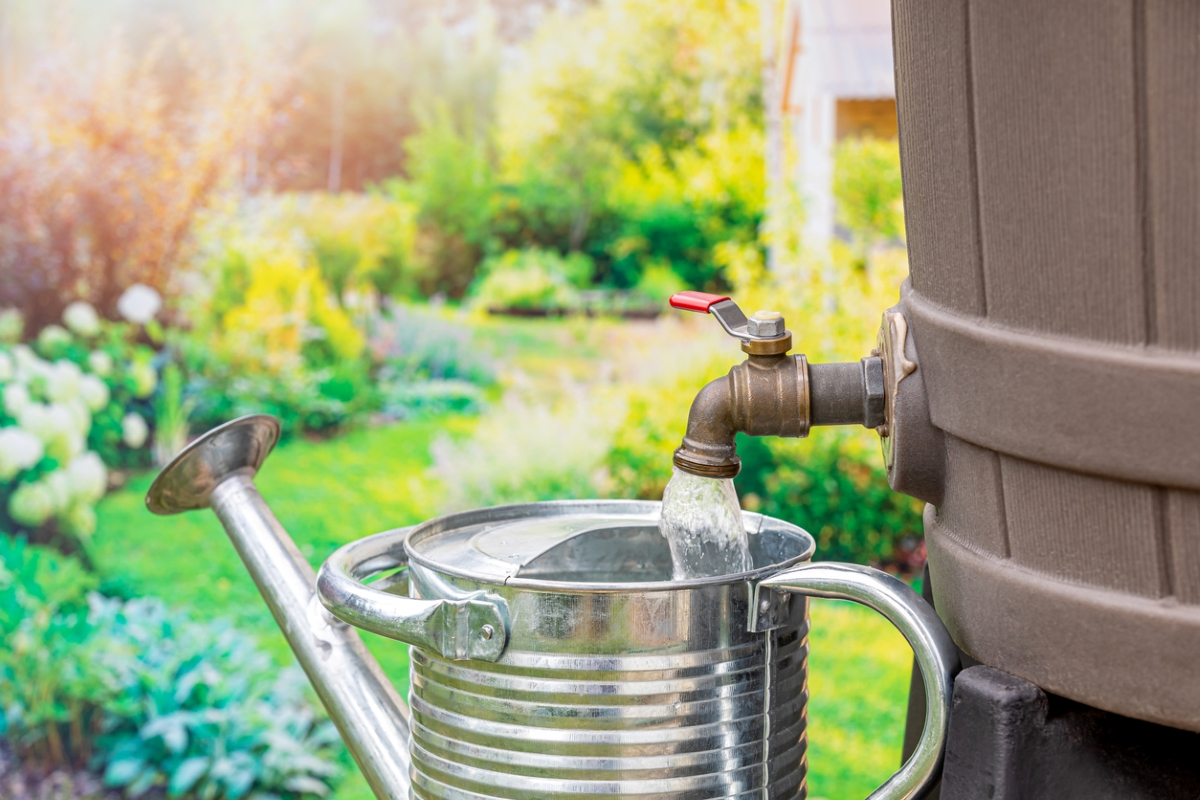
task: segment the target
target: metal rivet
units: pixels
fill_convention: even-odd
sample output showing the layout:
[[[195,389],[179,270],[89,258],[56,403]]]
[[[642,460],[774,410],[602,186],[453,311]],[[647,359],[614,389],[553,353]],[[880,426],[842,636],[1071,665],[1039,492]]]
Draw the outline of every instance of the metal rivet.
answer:
[[[760,603],[760,609],[763,613],[770,611],[771,607],[771,603],[769,599],[763,599]]]
[[[492,640],[494,633],[494,628],[490,625],[484,625],[481,630],[482,637],[486,640]]]

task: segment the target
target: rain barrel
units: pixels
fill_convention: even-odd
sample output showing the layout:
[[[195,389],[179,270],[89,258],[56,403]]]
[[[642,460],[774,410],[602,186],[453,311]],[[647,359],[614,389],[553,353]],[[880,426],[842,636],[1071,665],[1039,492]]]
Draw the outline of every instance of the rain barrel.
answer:
[[[1200,4],[1192,0],[893,0],[897,100],[911,278],[906,306],[935,425],[947,434],[944,502],[925,510],[931,584],[937,608],[961,648],[975,658],[1066,697],[1120,714],[1200,732]]]

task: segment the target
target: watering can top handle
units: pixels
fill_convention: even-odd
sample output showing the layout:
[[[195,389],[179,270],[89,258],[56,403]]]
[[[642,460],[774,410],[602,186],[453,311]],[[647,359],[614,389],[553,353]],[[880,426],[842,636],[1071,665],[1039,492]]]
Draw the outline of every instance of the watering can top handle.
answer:
[[[944,752],[954,677],[960,666],[958,651],[944,625],[930,605],[901,581],[881,571],[856,565],[825,562],[804,564],[773,575],[757,585],[755,603],[762,591],[792,592],[811,596],[855,601],[878,611],[902,633],[914,651],[916,663],[923,676],[926,694],[926,713],[923,731],[915,751],[896,773],[870,795],[868,800],[907,800],[924,796],[938,776]]]
[[[418,599],[385,591],[397,582],[394,576],[383,577],[371,585],[362,581],[375,575],[408,566],[404,543],[410,527],[378,534],[344,545],[326,560],[317,575],[317,592],[321,602],[331,614],[356,627],[429,650],[451,660],[472,659],[495,662],[503,652],[507,641],[507,608],[501,598],[479,592],[436,599]]]

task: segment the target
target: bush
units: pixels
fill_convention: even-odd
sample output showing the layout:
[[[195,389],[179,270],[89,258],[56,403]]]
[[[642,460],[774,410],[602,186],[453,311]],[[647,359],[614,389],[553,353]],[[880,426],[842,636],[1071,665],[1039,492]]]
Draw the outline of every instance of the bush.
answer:
[[[817,541],[816,559],[889,566],[910,572],[924,560],[917,552],[922,538],[921,501],[892,491],[888,484],[876,435],[857,430],[815,430],[805,442],[739,436],[738,449],[744,465],[735,482],[744,507],[793,522],[809,531]]]
[[[439,292],[461,298],[473,279],[477,265],[490,244],[495,184],[490,143],[482,132],[462,132],[445,105],[438,105],[422,122],[421,131],[405,142],[412,181],[389,183],[392,195],[410,200],[417,206],[421,229],[419,248],[424,277],[422,287],[427,295]]]
[[[5,736],[23,762],[42,769],[72,765],[83,766],[94,754],[94,738],[102,723],[98,705],[103,691],[88,669],[88,660],[82,648],[92,632],[87,620],[86,594],[96,583],[77,561],[45,549],[27,545],[24,539],[0,534],[0,649],[0,735]]]
[[[898,143],[894,140],[881,140],[868,137],[843,139],[835,149],[833,190],[837,203],[837,220],[849,232],[852,245],[860,262],[865,262],[866,252],[872,245],[902,239],[904,234],[903,197]]]
[[[461,318],[453,321],[430,307],[390,304],[385,311],[369,322],[369,348],[374,362],[390,372],[391,379],[413,383],[421,381],[457,379],[483,386],[493,383],[497,377],[493,363],[476,341],[473,333]]]
[[[449,490],[448,510],[551,499],[584,498],[603,493],[607,484],[605,458],[612,444],[612,429],[622,417],[619,397],[589,389],[587,396],[576,391],[556,408],[511,393],[481,419],[473,439],[462,443],[441,437],[432,447],[435,473],[442,478]]]
[[[295,668],[281,671],[248,639],[221,622],[198,623],[167,611],[158,599],[120,601],[87,594],[95,582],[75,561],[26,544],[21,538],[0,537],[0,730],[24,761],[47,769],[86,765],[103,773],[105,782],[134,798],[156,787],[169,793],[222,800],[251,796],[297,797],[308,794],[327,795],[334,770],[328,751],[336,736],[328,722],[317,722],[312,709],[300,694],[304,679]]]
[[[169,337],[188,377],[184,395],[194,401],[192,424],[207,427],[246,413],[272,413],[281,418],[288,434],[298,430],[322,432],[337,428],[372,405],[369,360],[364,356],[365,337],[358,324],[378,302],[378,282],[403,281],[404,268],[383,281],[390,258],[396,264],[406,263],[402,245],[389,238],[404,228],[404,210],[383,199],[291,197],[250,204],[234,216],[211,219],[203,237],[212,244],[199,269],[202,284],[183,306],[193,327]],[[369,234],[355,231],[373,221],[381,221],[384,233]],[[320,247],[314,246],[304,226],[311,230]]]
[[[413,204],[378,194],[359,195],[311,193],[280,196],[278,200],[283,216],[282,223],[297,230],[306,241],[332,296],[341,307],[354,309],[375,304],[381,297],[417,297],[424,275],[416,259],[416,209]]]
[[[485,262],[470,292],[471,304],[477,308],[498,310],[523,309],[559,310],[573,308],[579,305],[578,287],[587,285],[591,278],[592,264],[586,256],[576,253],[564,257],[553,251],[534,249],[511,251]]]
[[[379,409],[387,418],[402,419],[424,414],[449,412],[474,413],[481,409],[483,402],[482,388],[491,385],[496,379],[493,365],[477,345],[471,331],[461,322],[452,322],[432,309],[396,304],[371,322],[369,344],[376,367],[375,387]]]
[[[140,326],[102,321],[90,305],[77,302],[67,306],[63,327],[53,324],[39,331],[32,347],[13,341],[20,334],[19,315],[14,311],[4,312],[11,328],[8,342],[0,340],[0,528],[32,535],[44,541],[55,541],[67,550],[75,549],[95,531],[94,506],[107,490],[107,467],[141,466],[149,462],[150,400],[158,381],[152,348],[135,343],[134,333]]]
[[[285,797],[328,794],[330,778],[337,773],[328,750],[339,739],[331,723],[317,721],[312,707],[303,699],[304,677],[297,667],[281,670],[249,639],[223,622],[199,623],[168,611],[158,599],[113,600],[91,595],[89,621],[95,630],[86,647],[90,670],[99,676],[103,691],[104,733],[98,738],[105,781],[135,797],[153,787],[165,787],[172,796],[186,793],[209,798],[236,798],[262,793]]]

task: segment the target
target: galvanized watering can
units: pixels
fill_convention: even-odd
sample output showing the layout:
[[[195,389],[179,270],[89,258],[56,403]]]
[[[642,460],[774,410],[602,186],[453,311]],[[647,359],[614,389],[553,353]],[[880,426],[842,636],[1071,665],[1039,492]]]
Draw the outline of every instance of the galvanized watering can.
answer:
[[[617,501],[564,501],[492,508],[449,515],[408,529],[380,533],[340,548],[315,575],[255,488],[252,478],[279,438],[279,421],[262,415],[245,417],[215,429],[186,448],[159,474],[146,499],[151,510],[162,515],[210,506],[217,514],[372,788],[379,798],[573,798],[801,798],[805,797],[808,596],[849,599],[878,610],[906,636],[925,679],[927,710],[922,738],[914,754],[871,798],[922,797],[939,770],[958,651],[933,610],[901,582],[879,571],[849,564],[809,563],[815,544],[804,530],[779,520],[745,512],[755,569],[740,575],[672,582],[669,548],[657,531],[658,503]],[[408,708],[368,652],[355,627],[411,644],[412,678]]]

